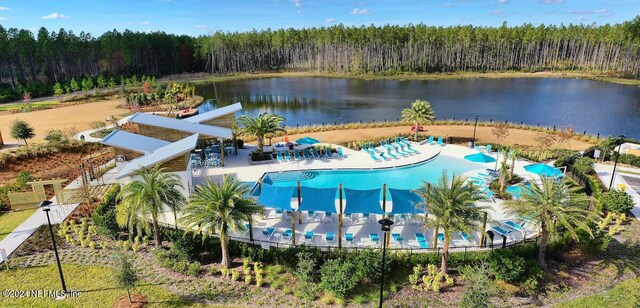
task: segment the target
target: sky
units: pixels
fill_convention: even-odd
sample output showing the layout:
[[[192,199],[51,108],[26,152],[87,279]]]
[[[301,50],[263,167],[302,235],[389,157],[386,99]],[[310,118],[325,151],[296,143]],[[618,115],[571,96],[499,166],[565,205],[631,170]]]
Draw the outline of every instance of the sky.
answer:
[[[15,27],[35,31],[43,26],[50,30],[62,28],[76,32],[85,31],[97,37],[108,30],[159,31],[176,34],[205,35],[218,31],[243,31],[285,28],[319,27],[340,24],[348,26],[420,23],[437,26],[460,25],[499,26],[506,21],[508,25],[535,24],[611,24],[633,19],[636,15],[640,15],[640,0],[386,0],[367,1],[351,0],[0,0],[0,24],[6,28]]]

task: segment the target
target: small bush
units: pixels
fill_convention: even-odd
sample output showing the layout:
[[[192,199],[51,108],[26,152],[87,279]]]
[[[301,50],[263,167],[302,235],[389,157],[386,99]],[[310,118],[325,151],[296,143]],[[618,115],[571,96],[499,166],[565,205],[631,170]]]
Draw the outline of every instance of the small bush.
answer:
[[[515,282],[519,281],[526,271],[526,262],[524,258],[518,255],[512,249],[498,249],[491,252],[488,264],[490,271],[499,279],[509,282]]]
[[[625,213],[631,210],[634,206],[634,202],[630,195],[624,191],[618,190],[612,190],[607,192],[602,193],[598,201],[604,210],[610,211],[618,213]]]
[[[233,281],[238,281],[240,277],[240,275],[239,271],[233,270],[231,270],[231,277]]]
[[[211,266],[209,270],[209,273],[212,275],[217,275],[219,271],[218,270],[215,266]]]
[[[355,274],[358,268],[351,262],[334,259],[326,262],[321,269],[321,287],[335,296],[342,299],[346,298],[349,293],[357,286],[359,278]]]
[[[579,172],[582,173],[586,174],[590,174],[594,172],[594,161],[592,158],[586,157],[580,157],[575,160],[575,161],[573,165],[573,168]]]
[[[489,272],[485,264],[478,266],[464,266],[461,271],[465,287],[462,296],[460,306],[466,308],[474,308],[491,307],[491,297],[495,295],[496,291],[491,280],[489,278]]]
[[[190,276],[197,276],[201,271],[201,266],[200,262],[196,262],[198,261],[191,263],[188,267],[187,274]]]
[[[228,267],[224,266],[222,266],[220,270],[221,276],[225,278],[228,277],[229,277],[230,273],[230,269]]]
[[[179,261],[174,263],[172,267],[172,270],[176,272],[183,273],[187,273],[189,268],[189,265],[187,261],[183,260],[184,261]]]

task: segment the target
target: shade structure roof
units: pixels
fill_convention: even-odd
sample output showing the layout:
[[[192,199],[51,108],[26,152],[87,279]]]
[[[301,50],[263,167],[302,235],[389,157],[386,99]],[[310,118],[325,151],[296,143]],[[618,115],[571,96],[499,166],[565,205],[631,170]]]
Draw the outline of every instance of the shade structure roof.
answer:
[[[113,147],[125,149],[141,153],[147,154],[171,143],[170,142],[158,139],[136,134],[121,130],[114,130],[100,141],[102,144]]]
[[[380,193],[381,189],[365,190],[356,190],[344,188],[346,200],[346,205],[344,210],[344,214],[362,213],[379,214],[383,214],[382,208],[380,202]]]
[[[306,187],[302,186],[301,189],[301,195],[302,199],[299,210],[302,211],[317,211],[329,213],[336,213],[336,209],[335,205],[336,195],[337,188],[322,188],[324,189],[316,188]]]
[[[388,188],[390,193],[392,201],[392,210],[388,213],[393,214],[412,214],[425,213],[422,209],[417,208],[416,206],[424,201],[419,195],[414,192],[410,190],[401,190]]]
[[[129,118],[129,122],[165,128],[191,133],[197,133],[204,136],[216,137],[230,139],[232,138],[232,131],[227,128],[197,123],[193,123],[186,119],[178,119],[161,116],[138,112]]]
[[[320,142],[319,140],[312,138],[308,136],[306,136],[302,138],[296,140],[296,143],[301,144],[315,144]]]
[[[206,112],[187,118],[186,120],[192,123],[199,123],[217,118],[226,115],[233,114],[238,111],[242,111],[242,107],[241,103],[237,103],[230,105]]]
[[[293,193],[296,187],[279,187],[263,183],[261,189],[260,195],[258,199],[258,204],[264,207],[291,211],[291,201]]]
[[[480,152],[478,153],[477,153],[465,156],[464,159],[474,162],[483,163],[487,163],[496,162],[496,159],[493,157]]]
[[[539,163],[537,164],[531,164],[524,167],[525,170],[529,172],[543,176],[558,176],[562,175],[562,172],[556,168],[553,167],[545,164]]]
[[[190,152],[195,148],[199,137],[198,133],[182,139],[157,149],[150,153],[132,160],[124,166],[122,170],[117,174],[115,178],[118,179],[125,177],[142,168],[147,168],[170,160]]]

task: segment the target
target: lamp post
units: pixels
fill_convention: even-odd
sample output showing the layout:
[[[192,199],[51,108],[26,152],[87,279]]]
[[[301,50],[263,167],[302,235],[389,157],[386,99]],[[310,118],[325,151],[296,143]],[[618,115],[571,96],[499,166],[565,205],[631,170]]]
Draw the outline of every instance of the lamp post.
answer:
[[[391,228],[394,223],[391,219],[385,217],[378,221],[384,234],[383,249],[382,259],[381,266],[381,275],[380,294],[379,307],[382,308],[383,298],[384,281],[385,275],[385,263],[386,249],[386,245],[388,234]]]
[[[479,115],[476,114],[474,117],[475,118],[474,131],[472,141],[472,147],[475,147],[475,141],[477,125],[478,121]]]
[[[64,292],[63,294],[67,294],[67,290],[60,261],[59,256],[57,250],[55,239],[52,226],[51,223],[49,214],[50,208],[49,206],[52,204],[52,201],[47,200],[43,200],[39,205],[39,207],[43,208],[43,210],[46,214],[49,228],[52,241],[53,244],[53,248],[59,272],[60,278],[62,284],[62,288]]]
[[[616,155],[613,171],[611,177],[609,188],[610,191],[611,189],[614,181],[617,165],[620,154],[621,148],[621,146],[624,141],[625,137],[624,135],[620,135],[616,141],[616,142],[618,146],[618,152],[617,150],[618,155]]]

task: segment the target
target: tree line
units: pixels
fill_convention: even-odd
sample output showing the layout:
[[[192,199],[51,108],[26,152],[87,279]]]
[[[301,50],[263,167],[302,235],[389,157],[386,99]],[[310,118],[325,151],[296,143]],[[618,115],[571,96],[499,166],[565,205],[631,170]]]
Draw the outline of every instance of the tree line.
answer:
[[[198,58],[205,58],[208,71],[212,73],[228,73],[282,69],[307,70],[348,73],[389,73],[412,72],[418,73],[464,71],[545,70],[578,70],[623,72],[637,77],[640,71],[640,16],[633,20],[620,24],[599,26],[589,25],[534,26],[530,24],[513,27],[504,24],[500,27],[484,27],[466,26],[436,27],[427,25],[348,27],[341,25],[326,28],[288,29],[228,33],[218,32],[210,36],[202,36],[197,39]]]
[[[196,37],[155,32],[109,31],[96,38],[84,31],[77,35],[71,30],[50,31],[43,27],[35,34],[25,29],[5,28],[0,25],[0,101],[24,94],[17,91],[20,85],[25,92],[44,92],[40,95],[53,94],[52,85],[102,75],[107,79],[112,76],[150,75],[157,76],[187,72],[209,72],[215,74],[257,71],[290,70],[311,70],[327,72],[380,74],[466,71],[543,70],[581,70],[615,72],[638,78],[640,74],[640,15],[633,20],[615,25],[582,25],[554,26],[526,24],[509,28],[506,23],[499,27],[459,26],[437,27],[421,24],[349,27],[338,25],[325,28],[284,29],[243,32],[217,32],[209,36]]]

